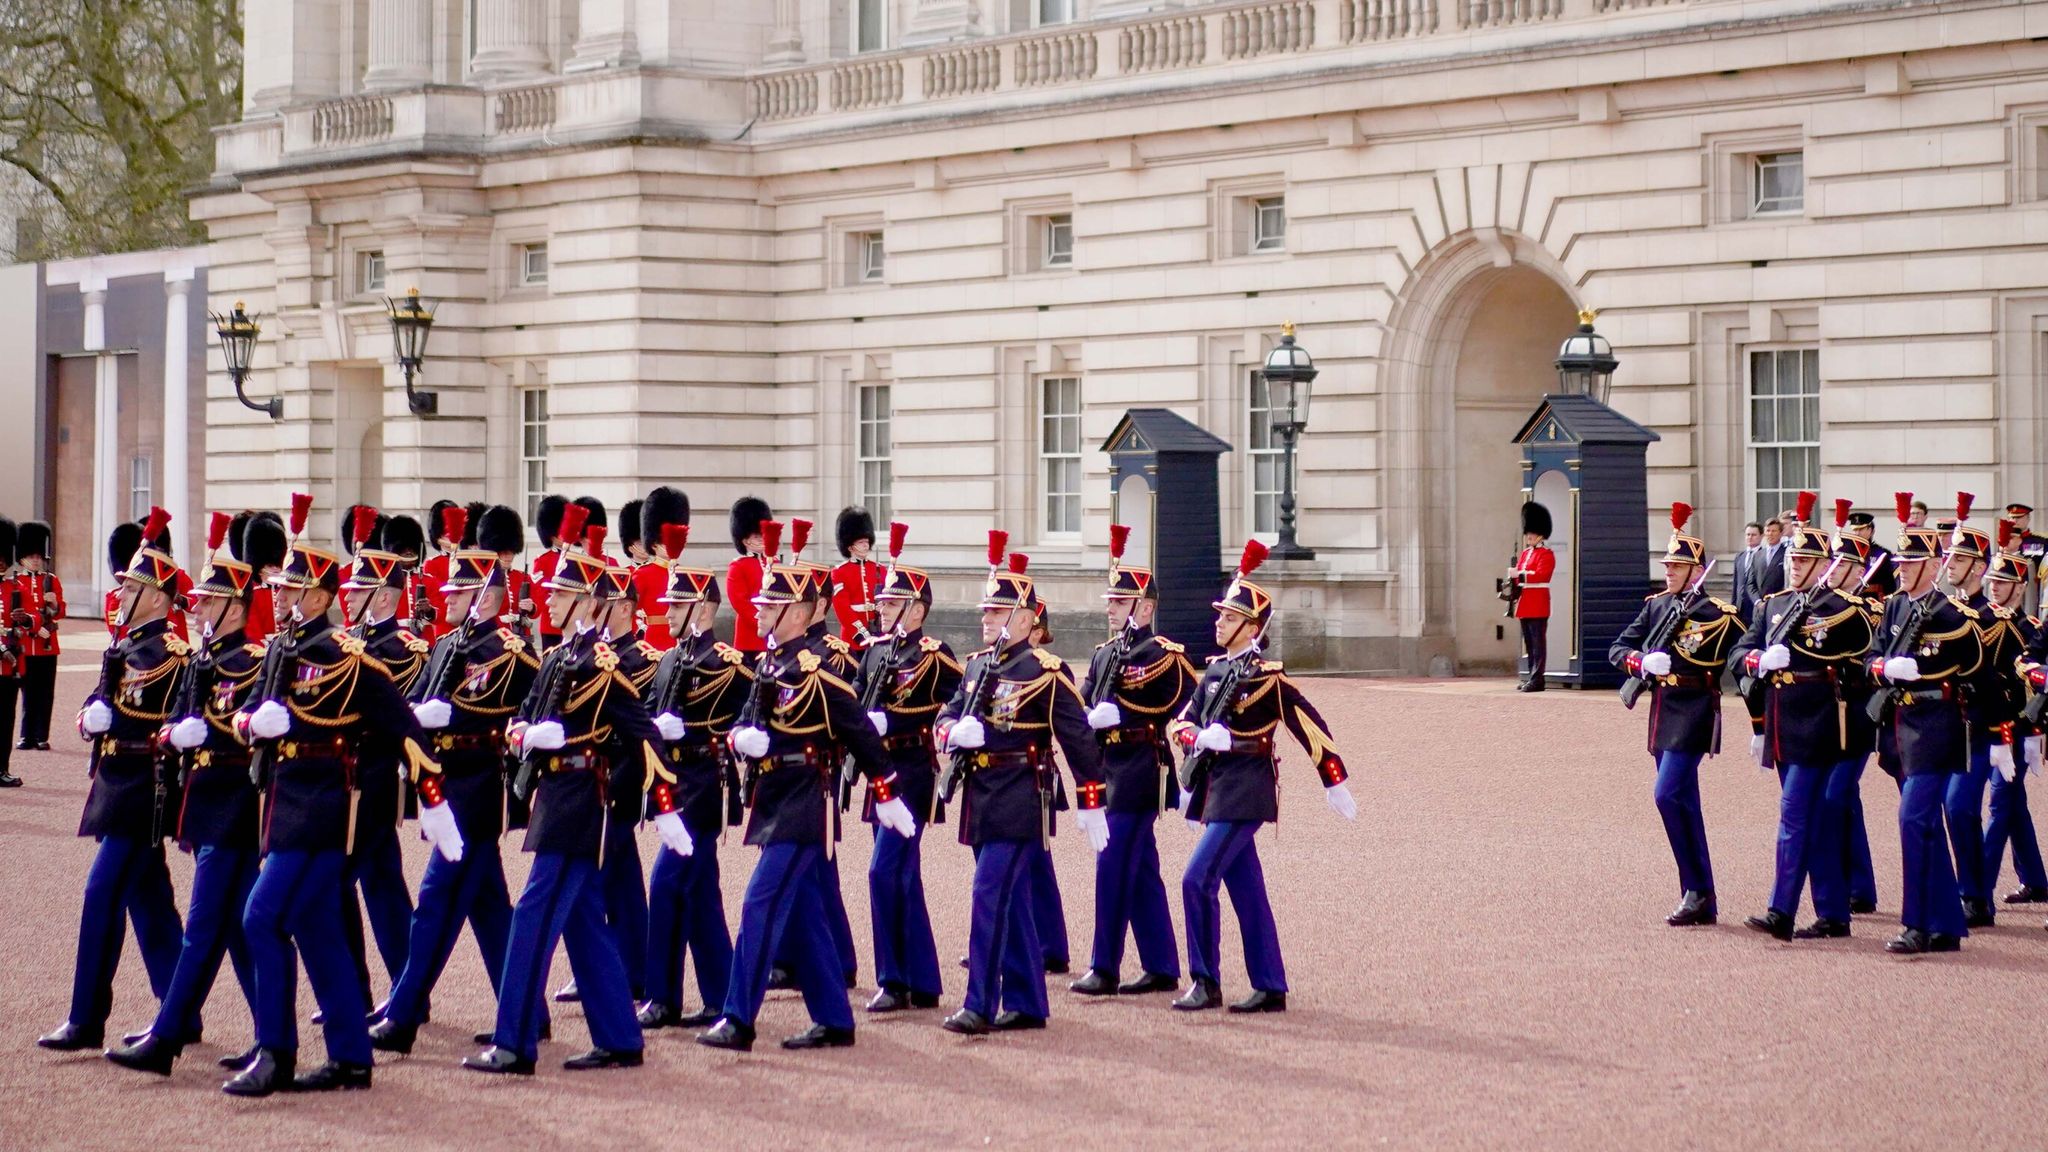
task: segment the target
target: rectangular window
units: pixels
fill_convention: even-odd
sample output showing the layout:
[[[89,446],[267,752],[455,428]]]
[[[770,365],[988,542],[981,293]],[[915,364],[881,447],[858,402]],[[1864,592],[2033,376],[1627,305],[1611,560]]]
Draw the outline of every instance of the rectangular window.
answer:
[[[858,256],[858,281],[865,283],[880,283],[884,278],[886,255],[883,234],[879,232],[858,233],[855,239]]]
[[[362,294],[382,293],[386,288],[386,264],[384,251],[379,250],[359,252],[357,263],[357,293]]]
[[[1284,250],[1286,234],[1286,217],[1284,197],[1261,197],[1252,202],[1252,233],[1250,239],[1251,251],[1258,252]]]
[[[1749,437],[1756,518],[1761,522],[1795,505],[1798,491],[1819,489],[1820,447],[1818,352],[1817,348],[1754,351],[1750,352]]]
[[[129,519],[142,520],[147,518],[154,502],[152,477],[153,457],[140,455],[131,457],[130,468]]]
[[[1074,18],[1074,0],[1037,0],[1036,10],[1037,23],[1042,26],[1071,22]]]
[[[549,268],[548,245],[544,242],[518,245],[518,282],[522,287],[544,286],[549,282]]]
[[[1804,186],[1803,151],[1756,154],[1751,163],[1751,193],[1750,215],[1755,216],[1802,212]]]
[[[856,0],[856,51],[864,53],[883,50],[884,45],[884,10],[887,0]]]
[[[874,517],[878,524],[887,524],[893,517],[893,491],[891,423],[892,415],[891,391],[889,384],[862,384],[857,387],[856,472],[857,499]]]
[[[1044,216],[1041,266],[1046,268],[1071,267],[1073,254],[1073,229],[1071,214]]]
[[[1040,441],[1043,532],[1049,535],[1078,534],[1081,530],[1081,496],[1082,474],[1081,443],[1081,380],[1077,377],[1047,377],[1040,381]]]
[[[1254,370],[1250,375],[1248,414],[1248,458],[1250,486],[1251,529],[1254,534],[1275,534],[1279,528],[1279,503],[1283,488],[1285,457],[1282,439],[1274,430],[1274,419],[1286,420],[1286,411],[1274,407],[1271,389],[1262,372]]]
[[[549,417],[547,389],[543,386],[520,389],[520,435],[522,500],[528,525],[537,519],[539,502],[548,491]]]

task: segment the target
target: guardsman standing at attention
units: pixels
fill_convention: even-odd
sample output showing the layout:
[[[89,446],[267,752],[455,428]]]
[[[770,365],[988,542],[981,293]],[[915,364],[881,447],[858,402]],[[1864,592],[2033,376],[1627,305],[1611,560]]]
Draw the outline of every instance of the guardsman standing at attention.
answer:
[[[1830,771],[1822,792],[1820,820],[1812,848],[1815,861],[1809,870],[1815,908],[1862,915],[1876,911],[1877,890],[1859,786],[1868,760],[1876,748],[1877,732],[1866,711],[1873,686],[1861,660],[1838,666],[1838,691],[1843,717],[1843,754]],[[1855,530],[1849,499],[1837,499],[1831,558],[1834,565],[1833,585],[1841,595],[1856,602],[1874,632],[1883,601],[1860,594],[1870,589],[1879,566],[1889,564],[1890,551],[1884,551],[1885,560],[1875,560],[1871,543]]]
[[[1547,630],[1550,612],[1550,585],[1555,569],[1555,555],[1546,542],[1553,529],[1551,513],[1544,505],[1530,501],[1523,505],[1521,514],[1524,545],[1508,575],[1519,584],[1519,596],[1514,605],[1514,613],[1519,625],[1528,675],[1518,686],[1518,691],[1544,692],[1547,663]]]
[[[19,598],[17,583],[11,574],[18,528],[14,521],[0,516],[0,788],[20,787],[24,781],[11,773],[9,765],[23,662],[21,638],[15,624]],[[118,609],[118,579],[107,613],[110,629]]]
[[[1677,865],[1682,895],[1680,905],[1665,918],[1671,926],[1714,925],[1718,912],[1698,781],[1699,760],[1720,750],[1720,677],[1744,623],[1731,604],[1704,594],[1701,585],[1706,557],[1704,540],[1683,531],[1693,509],[1681,502],[1672,506],[1673,531],[1664,557],[1665,589],[1647,599],[1633,622],[1619,635],[1609,651],[1610,663],[1628,675],[1647,682],[1651,695],[1647,745],[1656,769],[1654,795]],[[1671,637],[1663,646],[1645,650],[1654,630]],[[1666,620],[1684,606],[1683,622]]]
[[[1969,738],[1967,763],[1949,778],[1945,800],[1947,826],[1968,928],[1990,927],[1994,921],[1992,882],[1984,867],[1983,812],[1987,785],[1997,762],[2009,760],[2012,751],[2004,735],[2008,708],[2001,680],[2017,676],[2016,662],[2023,644],[1993,614],[1983,591],[1984,573],[1995,550],[1990,533],[1966,523],[1975,497],[1965,492],[1957,493],[1957,514],[1941,564],[1955,598],[1974,611],[1983,658],[1963,703]]]
[[[1106,776],[1110,843],[1097,860],[1094,940],[1089,971],[1070,988],[1087,996],[1174,991],[1179,985],[1180,965],[1156,845],[1156,822],[1163,811],[1178,807],[1178,790],[1166,734],[1167,724],[1183,710],[1199,678],[1180,644],[1156,634],[1153,629],[1159,592],[1152,570],[1121,563],[1130,529],[1122,524],[1110,526],[1111,567],[1105,596],[1111,639],[1095,648],[1082,693],[1100,748]],[[1130,983],[1118,985],[1127,926],[1136,943],[1143,973]]]
[[[1829,774],[1842,759],[1845,745],[1840,693],[1843,667],[1853,665],[1869,647],[1871,623],[1859,603],[1834,588],[1833,576],[1841,561],[1831,560],[1829,539],[1811,524],[1814,493],[1801,491],[1799,523],[1788,534],[1787,587],[1762,599],[1755,618],[1728,656],[1763,694],[1764,733],[1769,763],[1776,766],[1782,783],[1774,888],[1765,915],[1747,917],[1744,925],[1783,940],[1845,937],[1851,934],[1845,884],[1815,881],[1815,923],[1795,931],[1795,917],[1808,873],[1838,872],[1843,861],[1838,849],[1830,861],[1820,850],[1821,797]],[[1821,892],[1841,898],[1840,906],[1823,906]]]
[[[658,486],[650,491],[641,504],[639,514],[643,543],[650,557],[634,570],[633,578],[637,603],[643,621],[644,639],[663,653],[676,646],[677,637],[667,619],[669,605],[664,598],[669,589],[668,570],[670,565],[681,561],[680,555],[670,552],[666,541],[686,538],[691,515],[687,494],[671,486]],[[677,538],[669,530],[672,526],[684,529],[682,536]]]
[[[666,625],[679,642],[661,658],[648,704],[663,738],[690,847],[686,854],[667,846],[657,854],[649,889],[649,927],[646,945],[647,1001],[638,1010],[642,1029],[708,1026],[719,1017],[730,978],[732,947],[723,909],[718,850],[723,828],[738,821],[741,798],[725,742],[753,683],[744,654],[716,640],[713,627],[720,600],[716,576],[708,569],[692,568],[672,559],[667,566]],[[683,1015],[682,967],[686,950],[693,959],[702,1009]],[[689,525],[671,521],[662,526],[661,552],[672,558],[683,555]]]
[[[529,587],[539,590],[534,593],[536,598],[544,596],[546,585],[553,579],[565,550],[571,542],[562,538],[561,530],[569,502],[565,496],[549,493],[538,502],[535,515],[535,530],[543,549],[533,560],[527,574]],[[542,610],[538,613],[537,630],[543,652],[562,640],[561,627],[548,611]],[[516,600],[507,606],[517,607]]]
[[[243,627],[254,576],[248,566],[221,554],[231,518],[216,511],[209,527],[208,547],[212,560],[192,590],[191,618],[202,648],[189,659],[171,723],[164,733],[181,780],[174,836],[195,858],[191,893],[175,970],[156,1017],[146,1032],[105,1053],[108,1060],[130,1069],[168,1075],[186,1043],[199,1036],[202,1011],[225,957],[231,957],[247,1003],[256,1005],[255,973],[242,928],[242,912],[258,872],[258,798],[248,771],[248,751],[233,734],[232,720],[255,686],[264,646],[248,642]]]
[[[766,647],[757,623],[756,600],[773,565],[774,547],[764,547],[762,525],[771,521],[773,514],[767,503],[753,496],[743,496],[732,505],[729,520],[730,537],[738,555],[728,566],[725,587],[735,618],[733,646],[744,652],[759,652]]]
[[[1996,676],[1991,688],[1999,713],[2008,719],[1996,724],[1991,759],[1995,772],[1990,782],[1989,814],[1985,829],[1981,882],[1984,893],[1993,892],[2009,841],[2021,887],[2003,896],[2005,904],[2048,902],[2048,882],[2026,794],[2025,774],[2040,763],[2041,736],[2023,716],[2027,693],[2026,667],[2041,630],[2040,621],[2022,608],[2032,574],[2031,562],[2017,550],[2024,541],[2009,522],[2000,520],[1998,553],[1992,558],[1983,583],[1988,605],[1979,626],[1985,647],[1987,669]]]
[[[883,826],[875,816],[877,787],[867,798],[863,817],[873,825],[874,845],[869,872],[870,902],[878,992],[865,1007],[869,1013],[936,1007],[944,987],[921,874],[922,835],[940,816],[933,722],[943,704],[955,695],[963,670],[947,644],[922,630],[933,600],[928,573],[898,563],[908,527],[899,522],[890,524],[889,565],[874,587],[879,632],[863,655],[858,687],[870,721],[880,736],[895,776],[894,793],[904,799],[918,821],[909,835]]]
[[[406,966],[369,1037],[380,1051],[409,1052],[427,1012],[428,997],[448,963],[465,919],[469,925],[495,996],[500,990],[512,913],[499,843],[505,824],[504,728],[531,688],[540,663],[523,637],[498,621],[507,596],[507,569],[501,553],[523,539],[523,526],[515,510],[497,505],[485,512],[478,533],[479,549],[457,552],[440,593],[458,628],[437,642],[425,671],[412,683],[412,709],[443,769],[439,784],[456,819],[462,850],[452,855],[436,852],[429,857],[414,911]]]
[[[885,575],[883,568],[871,558],[876,538],[873,516],[864,506],[850,506],[840,511],[836,524],[836,541],[844,561],[830,572],[834,591],[832,607],[839,623],[841,639],[851,644],[865,644],[878,630],[876,598]]]
[[[464,1060],[464,1066],[485,1073],[532,1075],[542,1028],[542,994],[556,944],[565,944],[594,1046],[563,1064],[568,1071],[637,1066],[643,1062],[643,1038],[622,959],[605,919],[602,873],[609,849],[609,812],[620,790],[647,795],[663,845],[674,847],[688,839],[676,801],[676,781],[660,751],[661,737],[598,628],[604,606],[595,598],[609,563],[593,550],[566,551],[548,590],[548,612],[564,630],[565,641],[549,654],[506,739],[522,758],[515,789],[532,794],[532,815],[524,848],[534,856],[528,881],[515,906],[492,1046]],[[580,504],[565,510],[563,539],[587,538],[583,521],[589,510]]]
[[[1938,529],[1909,525],[1911,493],[1898,493],[1897,502],[1901,528],[1895,559],[1900,581],[1898,593],[1888,599],[1865,664],[1877,687],[1881,752],[1896,763],[1903,777],[1899,815],[1903,862],[1902,932],[1885,946],[1889,952],[1904,954],[1957,951],[1968,928],[1943,822],[1945,798],[1951,776],[1967,769],[1970,741],[1962,698],[1979,674],[1983,655],[1975,609],[1935,588],[1942,539]]]
[[[112,1003],[113,983],[125,937],[125,919],[133,921],[152,990],[160,999],[167,994],[179,954],[182,930],[162,846],[171,804],[166,751],[159,746],[158,733],[177,702],[188,655],[187,646],[169,631],[168,615],[177,569],[170,557],[147,546],[139,548],[122,578],[123,598],[118,621],[126,633],[102,658],[99,683],[78,716],[79,733],[92,744],[89,791],[78,833],[100,842],[85,888],[70,1008],[65,1023],[37,1040],[41,1047],[68,1052],[101,1046]],[[153,508],[151,523],[168,523],[168,514]]]
[[[254,587],[250,596],[246,631],[250,642],[261,642],[277,630],[278,622],[273,592],[267,582],[280,571],[287,558],[289,543],[282,519],[268,510],[243,512],[230,521],[229,544],[234,557],[251,568]]]
[[[1008,534],[995,529],[989,538],[990,573],[980,602],[982,639],[990,646],[970,658],[959,689],[940,712],[934,732],[951,759],[945,772],[950,781],[965,776],[959,838],[975,851],[967,988],[962,1008],[942,1022],[946,1030],[967,1035],[1044,1028],[1048,1017],[1044,953],[1033,907],[1030,876],[1034,853],[1042,852],[1050,833],[1056,768],[1051,755],[1056,743],[1074,779],[1079,803],[1075,821],[1098,854],[1107,846],[1106,784],[1085,707],[1058,656],[1030,644],[1041,606],[1023,554],[1009,554],[1007,570],[1000,566]],[[942,784],[941,800],[951,789]]]
[[[839,834],[834,790],[839,770],[837,749],[850,751],[858,772],[879,783],[876,819],[908,836],[916,832],[913,815],[895,787],[881,744],[852,690],[805,641],[819,589],[804,567],[775,566],[756,604],[768,647],[756,661],[754,682],[729,741],[745,768],[751,818],[745,840],[763,850],[747,887],[722,1017],[696,1041],[712,1048],[750,1051],[772,963],[780,951],[789,956],[814,1026],[781,1042],[789,1049],[848,1047],[855,1042],[854,1024],[843,972],[822,898],[830,854]],[[797,938],[793,947],[783,949],[785,935]]]
[[[49,750],[49,729],[60,648],[59,625],[66,611],[62,583],[50,568],[51,529],[39,520],[21,524],[17,539],[17,609],[28,614],[30,620],[20,633],[25,659],[21,682],[22,701],[20,738],[17,749]],[[169,616],[175,618],[182,612],[175,600],[179,592],[175,576],[166,589],[173,597]],[[156,535],[144,531],[143,541],[153,547]],[[156,548],[160,555],[169,556],[167,549]]]
[[[1204,827],[1182,878],[1191,985],[1171,1006],[1185,1012],[1220,1007],[1220,891],[1227,886],[1240,927],[1251,995],[1228,1009],[1236,1014],[1286,1011],[1288,983],[1255,840],[1260,826],[1279,821],[1278,734],[1283,725],[1310,757],[1331,809],[1347,820],[1356,820],[1356,804],[1347,786],[1348,771],[1321,717],[1277,661],[1263,659],[1261,642],[1274,605],[1269,592],[1246,578],[1265,560],[1266,547],[1256,540],[1247,542],[1235,575],[1215,609],[1214,639],[1223,652],[1211,659],[1192,698],[1169,728],[1169,735],[1184,751],[1185,816]]]
[[[460,550],[462,539],[467,532],[468,509],[456,502],[444,499],[435,501],[428,513],[427,530],[431,535],[435,553],[421,564],[421,590],[427,601],[428,639],[437,639],[461,623],[448,619],[444,595],[440,590],[449,578],[455,553]]]
[[[646,563],[651,557],[650,550],[644,545],[641,534],[642,525],[641,516],[644,500],[632,499],[623,504],[620,511],[619,542],[624,558],[624,566],[630,571]]]
[[[267,646],[259,681],[232,723],[252,751],[252,773],[262,791],[263,861],[242,918],[257,973],[255,1054],[222,1089],[232,1096],[265,1096],[278,1091],[322,1091],[369,1087],[373,1057],[366,1032],[367,1007],[347,951],[342,912],[348,855],[360,822],[362,748],[380,740],[396,746],[421,795],[421,828],[442,852],[460,852],[459,832],[439,790],[439,766],[425,751],[424,736],[390,674],[361,639],[334,628],[330,617],[342,567],[334,555],[302,542],[311,497],[294,494],[291,524],[295,540],[285,567],[273,579],[286,626]],[[329,1062],[297,1078],[296,967],[302,960],[323,1019]]]

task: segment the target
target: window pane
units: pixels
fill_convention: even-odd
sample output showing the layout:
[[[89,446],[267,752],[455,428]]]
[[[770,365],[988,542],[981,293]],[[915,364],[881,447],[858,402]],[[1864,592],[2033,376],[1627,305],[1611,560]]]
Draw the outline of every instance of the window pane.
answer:
[[[1775,441],[1775,402],[1768,400],[1757,400],[1752,402],[1752,441],[1760,443]]]
[[[877,51],[882,48],[882,25],[884,0],[856,0],[858,7],[858,23],[857,50],[862,52]]]
[[[1779,455],[1776,449],[1758,449],[1756,454],[1757,472],[1757,483],[1759,491],[1776,489],[1780,486],[1779,473]]]

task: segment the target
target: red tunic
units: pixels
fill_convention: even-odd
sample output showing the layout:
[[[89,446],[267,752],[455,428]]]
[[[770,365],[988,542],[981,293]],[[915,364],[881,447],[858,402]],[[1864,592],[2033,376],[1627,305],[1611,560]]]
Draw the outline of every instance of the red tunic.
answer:
[[[446,619],[446,595],[441,589],[448,579],[451,562],[450,554],[440,551],[427,559],[421,566],[421,590],[433,610],[428,639],[436,639],[452,630],[452,625]]]
[[[725,589],[728,601],[733,609],[736,620],[732,646],[741,651],[761,651],[766,647],[757,630],[757,611],[753,601],[763,586],[763,558],[749,555],[736,558],[728,567]]]
[[[859,642],[861,636],[860,629],[864,624],[871,634],[875,628],[873,613],[874,593],[880,588],[886,572],[879,564],[849,559],[831,571],[834,589],[833,608],[841,627],[841,638],[851,643]]]
[[[667,606],[659,602],[668,585],[668,567],[664,562],[650,560],[639,565],[634,569],[633,580],[637,604],[643,616],[643,638],[651,645],[665,652],[674,647],[675,641],[666,619]]]
[[[559,641],[562,633],[552,620],[542,601],[547,597],[545,585],[555,574],[561,558],[561,551],[556,548],[550,548],[541,552],[531,564],[528,574],[536,598],[535,620],[544,645],[552,647],[552,641]]]
[[[21,610],[31,613],[35,618],[31,626],[20,632],[23,654],[27,656],[59,656],[58,622],[64,618],[65,610],[61,581],[55,574],[46,572],[38,573],[24,571],[18,575],[15,582]]]
[[[513,626],[523,614],[522,601],[530,601],[532,597],[531,580],[527,573],[516,569],[508,569],[506,573],[507,595],[504,608],[500,617],[500,623],[507,626]],[[535,604],[534,612],[544,617],[544,610]]]
[[[1522,590],[1515,609],[1515,616],[1519,619],[1547,618],[1551,615],[1550,584],[1555,568],[1555,554],[1549,547],[1541,545],[1521,551],[1517,559],[1516,571],[1522,578]]]
[[[245,630],[248,641],[253,644],[262,641],[275,631],[275,612],[272,590],[266,585],[259,583],[251,593]],[[253,578],[260,581],[260,574]]]

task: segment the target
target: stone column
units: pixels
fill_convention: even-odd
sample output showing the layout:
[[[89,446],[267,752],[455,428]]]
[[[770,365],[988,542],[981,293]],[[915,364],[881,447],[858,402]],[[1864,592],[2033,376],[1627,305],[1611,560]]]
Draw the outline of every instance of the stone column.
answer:
[[[571,59],[564,64],[565,73],[635,66],[641,61],[636,30],[636,0],[581,0],[578,13],[579,31]]]
[[[475,49],[470,70],[479,78],[508,81],[538,79],[546,74],[548,62],[545,50],[544,0],[476,0]]]
[[[118,396],[118,358],[105,352],[105,319],[106,285],[104,278],[92,277],[81,283],[84,306],[82,350],[95,353],[95,386],[92,511],[92,545],[98,551],[122,517],[118,501],[126,490],[121,483]],[[92,565],[94,600],[103,595],[110,579],[99,562]]]
[[[800,0],[775,0],[775,29],[768,43],[764,62],[771,65],[803,64],[805,57],[800,18]]]
[[[194,520],[189,500],[189,389],[188,298],[194,272],[189,268],[165,273],[166,307],[164,350],[164,401],[162,465],[164,478],[161,506],[171,513],[175,554],[196,574],[203,561],[195,547]]]
[[[918,0],[916,9],[905,32],[897,41],[903,46],[927,45],[982,36],[981,0]]]
[[[369,0],[368,64],[362,81],[367,89],[398,89],[422,85],[430,81],[432,65],[432,13],[428,0]]]

